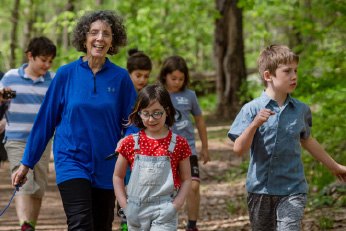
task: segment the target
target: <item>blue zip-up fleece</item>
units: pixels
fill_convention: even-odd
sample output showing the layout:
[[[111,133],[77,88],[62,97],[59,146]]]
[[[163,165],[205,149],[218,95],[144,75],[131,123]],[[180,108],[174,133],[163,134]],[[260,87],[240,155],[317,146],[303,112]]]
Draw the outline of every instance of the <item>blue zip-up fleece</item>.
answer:
[[[80,59],[59,68],[54,79],[49,87],[30,134],[21,164],[27,165],[32,169],[40,158],[49,140],[53,135],[55,130],[53,149],[57,184],[71,179],[82,178],[90,180],[93,188],[113,189],[112,177],[116,158],[105,161],[105,157],[114,152],[117,143],[121,137],[121,132],[127,120],[137,96],[134,86],[127,71],[112,63],[107,59],[101,70],[94,75],[86,62]]]

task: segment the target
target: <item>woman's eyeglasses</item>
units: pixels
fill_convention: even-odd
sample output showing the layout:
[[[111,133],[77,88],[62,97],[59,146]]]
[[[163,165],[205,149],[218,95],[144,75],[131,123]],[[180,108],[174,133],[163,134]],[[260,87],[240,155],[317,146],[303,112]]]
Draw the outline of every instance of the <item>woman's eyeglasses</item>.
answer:
[[[97,37],[101,34],[104,38],[108,38],[112,37],[113,34],[109,33],[105,32],[107,33],[103,33],[98,31],[89,31],[91,32],[87,32],[86,34],[91,36],[92,37]]]
[[[142,120],[149,120],[150,116],[154,119],[157,120],[162,118],[162,116],[165,112],[165,110],[164,110],[160,112],[155,112],[151,114],[146,112],[138,112],[138,114]]]

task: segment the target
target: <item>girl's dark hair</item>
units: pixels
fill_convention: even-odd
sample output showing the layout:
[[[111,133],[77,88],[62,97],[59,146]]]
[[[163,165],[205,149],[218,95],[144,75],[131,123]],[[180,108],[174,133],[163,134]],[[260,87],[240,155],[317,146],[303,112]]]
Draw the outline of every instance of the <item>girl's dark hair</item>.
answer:
[[[133,48],[128,51],[129,56],[130,56],[127,62],[127,69],[129,73],[131,73],[135,70],[152,70],[152,64],[150,58],[141,51],[137,51],[139,50],[137,48]]]
[[[164,85],[166,85],[166,80],[167,74],[169,74],[177,70],[178,70],[184,74],[185,80],[184,78],[184,83],[181,89],[181,91],[185,90],[185,88],[189,87],[190,81],[189,71],[186,63],[184,59],[180,56],[170,56],[172,57],[168,57],[164,62],[162,66],[157,79],[158,79],[158,81]]]
[[[141,110],[151,105],[153,102],[158,101],[162,105],[166,112],[167,116],[165,123],[168,127],[173,126],[174,122],[174,117],[176,112],[171,100],[170,95],[164,86],[160,84],[149,84],[139,91],[136,102],[135,103],[133,112],[129,116],[129,121],[128,125],[133,124],[140,128],[145,128],[144,124],[143,124],[142,120],[138,114]]]
[[[105,23],[107,23],[111,27],[112,31],[112,47],[108,50],[107,54],[113,55],[118,53],[121,46],[125,46],[127,43],[127,38],[125,26],[123,24],[123,20],[120,16],[116,15],[114,11],[104,10],[100,10],[98,11],[88,12],[81,17],[74,29],[72,35],[72,44],[78,51],[86,53],[87,52],[86,48],[84,44],[86,40],[86,36],[90,29],[90,25],[95,21],[100,20]]]
[[[43,36],[39,37],[36,37],[31,39],[25,52],[26,53],[31,52],[31,53],[34,58],[37,56],[52,56],[52,58],[55,58],[56,54],[56,47],[52,41],[47,38]]]

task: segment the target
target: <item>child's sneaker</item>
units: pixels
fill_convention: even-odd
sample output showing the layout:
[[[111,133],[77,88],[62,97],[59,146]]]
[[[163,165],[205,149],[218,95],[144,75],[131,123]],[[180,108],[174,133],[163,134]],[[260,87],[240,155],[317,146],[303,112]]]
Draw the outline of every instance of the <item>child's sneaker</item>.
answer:
[[[21,227],[21,231],[35,231],[34,227],[28,223],[26,222],[25,221]]]
[[[120,231],[128,231],[128,227],[126,223],[122,223],[120,229]]]

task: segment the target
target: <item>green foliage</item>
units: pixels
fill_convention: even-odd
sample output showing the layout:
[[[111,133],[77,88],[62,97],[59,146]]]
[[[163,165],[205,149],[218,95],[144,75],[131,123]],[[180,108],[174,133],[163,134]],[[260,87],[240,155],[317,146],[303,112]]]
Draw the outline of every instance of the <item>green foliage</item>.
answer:
[[[202,110],[202,111],[209,112],[215,112],[217,105],[217,98],[216,94],[209,94],[207,95],[199,96],[198,98],[199,104]]]
[[[226,203],[229,209],[229,211],[231,215],[235,214],[236,210],[236,206],[235,205],[231,200],[227,200]]]
[[[219,140],[221,142],[225,137],[226,139],[225,134],[227,134],[229,130],[229,127],[228,128],[224,129],[217,130],[213,131],[208,131],[208,140],[212,141],[215,140]],[[229,123],[229,126],[230,126],[231,123]]]
[[[262,83],[259,77],[256,76],[258,75],[252,75],[247,77],[247,81],[244,81],[239,91],[240,92],[237,92],[239,99],[239,103],[248,102],[255,98],[257,98],[265,88]]]
[[[309,203],[307,205],[310,209],[315,210],[319,210],[322,208],[329,208],[333,207],[335,208],[342,207],[346,207],[346,199],[345,197],[346,189],[340,186],[334,185],[333,184],[326,186],[317,192],[313,192],[309,197],[310,197]]]
[[[324,216],[320,217],[318,220],[319,224],[322,229],[323,230],[332,229],[334,225],[334,219],[330,219]]]
[[[317,78],[311,75],[313,70],[302,73],[301,82],[302,89],[297,90],[294,95],[298,94],[300,99],[312,106],[313,121],[312,136],[322,143],[326,150],[332,157],[335,160],[340,163],[345,164],[346,150],[346,137],[345,133],[346,127],[345,123],[346,117],[345,109],[346,107],[346,82],[344,76],[345,73],[335,73],[340,71],[329,66],[330,64],[335,65],[335,62],[324,62],[324,66],[326,69],[331,68],[328,73],[323,70],[319,72],[320,76]],[[303,157],[306,169],[313,169],[307,172],[307,178],[313,185],[317,185],[319,188],[336,179],[325,167],[313,160],[313,158],[309,156]],[[326,55],[324,55],[324,60],[331,58]],[[341,71],[345,72],[345,68],[343,66]]]
[[[313,117],[312,135],[323,145],[328,153],[339,163],[346,164],[346,135],[345,130],[346,110],[346,59],[345,34],[346,22],[345,18],[346,6],[343,1],[325,0],[312,1],[308,0],[239,0],[238,6],[244,8],[243,15],[246,62],[247,68],[256,68],[256,62],[258,55],[263,48],[270,44],[284,44],[289,46],[300,55],[298,87],[292,96],[311,106]],[[170,55],[182,55],[186,60],[191,71],[207,71],[214,70],[212,62],[214,29],[214,20],[220,16],[215,7],[214,1],[206,0],[144,0],[140,1],[130,0],[118,0],[115,5],[114,0],[105,0],[102,5],[96,5],[94,0],[78,1],[73,12],[65,11],[67,0],[55,1],[34,0],[31,9],[34,15],[33,36],[44,35],[52,39],[58,46],[58,54],[54,62],[53,70],[78,58],[81,54],[71,47],[66,50],[62,49],[62,35],[64,26],[71,32],[77,21],[85,11],[103,9],[118,11],[124,17],[128,35],[128,46],[109,59],[124,68],[128,57],[127,52],[129,48],[137,47],[151,57],[154,65],[153,76],[161,66],[163,60]],[[13,6],[13,1],[3,0],[0,17],[0,69],[5,71],[9,68],[10,40],[12,21],[11,14]],[[317,185],[319,189],[336,179],[326,168],[313,159],[308,153],[303,152],[302,158],[305,165],[307,180],[312,185]],[[241,91],[247,89],[247,93],[239,95],[241,102],[249,100],[258,96],[264,87],[256,74],[248,77]],[[23,38],[23,29],[27,13],[25,9],[29,7],[30,1],[21,1],[19,12],[18,31],[18,47],[15,51],[17,58],[17,66],[20,66],[23,49],[21,42]],[[216,94],[209,94],[198,99],[203,110],[209,113],[215,112],[217,103]],[[196,90],[204,89],[204,85],[197,85]]]
[[[242,161],[241,165],[236,168],[231,168],[222,175],[215,175],[214,178],[219,181],[225,182],[236,182],[245,178],[246,178],[247,173],[249,164],[249,162],[247,159],[246,161]]]
[[[243,196],[237,196],[230,198],[232,199],[226,200],[226,204],[228,208],[230,214],[233,215],[238,214],[243,214],[243,215],[247,214],[247,205],[246,194],[241,195]]]
[[[337,211],[339,207],[340,208],[346,208],[346,199],[345,195],[346,189],[339,185],[335,184],[331,184],[318,191],[317,193],[315,192],[310,193],[308,202],[307,206],[309,209],[310,213],[321,212],[317,217],[318,222],[320,227],[324,230],[330,229],[334,228],[334,219],[330,219],[332,211],[330,209]],[[324,212],[326,208],[328,212]]]
[[[62,50],[61,47],[63,28],[67,26],[69,32],[71,32],[80,16],[86,11],[102,9],[110,10],[114,10],[123,16],[128,35],[128,46],[120,50],[119,54],[110,57],[111,60],[124,68],[128,57],[127,50],[134,47],[145,52],[152,59],[154,66],[154,73],[160,67],[164,59],[172,55],[180,55],[185,58],[191,70],[208,70],[212,69],[212,51],[214,27],[214,18],[218,16],[213,1],[205,0],[192,0],[187,2],[182,0],[145,0],[141,1],[129,0],[122,0],[114,2],[113,0],[105,0],[102,5],[96,5],[95,1],[89,0],[81,2],[77,0],[73,12],[67,12],[65,8],[68,0],[56,1],[52,1],[34,0],[31,7],[35,14],[35,22],[33,26],[33,36],[44,35],[52,39],[58,46],[59,53],[55,60],[54,71],[58,67],[76,59],[79,55],[72,46],[69,50]],[[8,0],[4,0],[8,4],[3,4],[0,16],[0,39],[2,42],[0,46],[1,53],[0,66],[3,70],[9,69],[9,51],[10,39],[12,2]],[[18,30],[18,47],[17,66],[20,65],[23,49],[20,42],[22,38],[23,25],[26,19],[22,14],[20,14]],[[19,10],[24,12],[24,8],[28,6],[29,1],[23,1]]]
[[[143,1],[128,0],[126,1],[118,1],[116,7],[123,13],[128,33],[129,43],[128,48],[136,47],[148,54],[151,58],[156,67],[159,67],[164,59],[172,55],[180,55],[185,58],[191,70],[200,70],[211,69],[212,65],[210,61],[212,57],[213,25],[213,20],[216,10],[212,1],[204,0],[192,0],[187,2],[182,0],[162,1],[143,0]],[[124,49],[121,56],[126,57]]]

